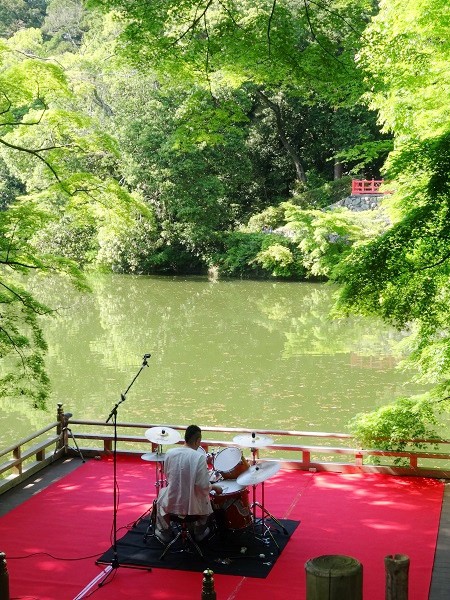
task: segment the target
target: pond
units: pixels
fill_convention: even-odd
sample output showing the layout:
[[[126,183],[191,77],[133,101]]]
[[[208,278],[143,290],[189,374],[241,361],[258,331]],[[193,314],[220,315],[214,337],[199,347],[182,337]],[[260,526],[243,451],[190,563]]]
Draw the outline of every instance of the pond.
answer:
[[[420,386],[409,383],[410,375],[397,369],[401,356],[397,348],[401,334],[375,321],[360,318],[332,321],[328,316],[335,289],[325,284],[230,280],[215,281],[196,277],[162,277],[104,275],[91,277],[92,294],[82,294],[75,291],[60,279],[34,282],[32,288],[38,298],[58,309],[58,316],[43,322],[49,347],[47,363],[53,386],[47,412],[33,410],[26,402],[2,400],[3,409],[0,418],[0,447],[4,447],[55,419],[57,401],[76,418],[104,421],[138,372],[139,374],[118,410],[118,421],[187,425],[191,423],[212,426],[340,432],[348,432],[348,421],[357,413],[374,409],[399,397],[424,391]],[[145,353],[152,354],[147,366],[140,370]]]

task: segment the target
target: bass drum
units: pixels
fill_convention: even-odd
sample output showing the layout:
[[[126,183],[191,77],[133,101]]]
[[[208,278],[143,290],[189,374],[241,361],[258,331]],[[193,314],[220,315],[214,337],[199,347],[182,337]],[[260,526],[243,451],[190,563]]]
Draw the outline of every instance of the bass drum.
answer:
[[[223,490],[222,494],[216,495],[211,494],[211,503],[218,530],[240,530],[252,525],[252,518],[249,500],[249,490],[240,485],[236,481],[228,480],[219,483]]]

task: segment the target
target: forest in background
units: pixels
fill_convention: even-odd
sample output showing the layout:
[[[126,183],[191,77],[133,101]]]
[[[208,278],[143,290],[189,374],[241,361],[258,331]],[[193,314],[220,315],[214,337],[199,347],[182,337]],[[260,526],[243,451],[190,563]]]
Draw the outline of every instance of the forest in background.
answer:
[[[86,287],[83,271],[98,270],[142,274],[183,274],[211,272],[219,276],[333,280],[341,285],[335,313],[377,315],[399,329],[409,329],[410,358],[419,379],[435,386],[424,399],[403,399],[385,413],[360,420],[359,436],[385,435],[425,437],[438,411],[448,408],[450,345],[448,314],[449,260],[449,8],[445,0],[332,0],[326,1],[298,0],[156,0],[146,4],[122,0],[0,0],[0,153],[1,303],[0,356],[19,359],[2,380],[2,393],[28,395],[37,406],[45,399],[49,387],[44,360],[46,346],[38,320],[54,308],[38,304],[22,282],[27,272],[66,274],[79,287]],[[393,191],[379,211],[324,210],[349,194],[351,177],[384,177]]]
[[[39,251],[65,257],[84,267],[127,273],[204,273],[211,268],[226,276],[303,278],[311,274],[307,248],[299,249],[296,235],[269,234],[295,219],[287,210],[293,207],[320,209],[350,194],[351,176],[380,178],[380,169],[392,145],[391,134],[381,132],[376,113],[363,102],[364,80],[353,58],[361,46],[361,35],[373,10],[369,3],[339,3],[330,11],[312,4],[309,11],[274,12],[270,34],[265,30],[268,5],[261,10],[239,2],[240,17],[248,21],[243,32],[221,31],[239,17],[219,14],[221,5],[211,6],[210,49],[196,48],[193,40],[202,33],[200,14],[195,17],[196,3],[192,3],[192,24],[188,23],[190,7],[178,16],[181,52],[174,52],[170,40],[148,31],[149,39],[141,39],[120,16],[120,6],[108,6],[106,14],[77,0],[54,0],[22,3],[22,12],[4,2],[3,34],[14,74],[27,68],[36,85],[27,90],[32,106],[5,106],[10,126],[17,119],[14,110],[27,110],[28,128],[17,126],[3,138],[11,144],[36,151],[20,157],[8,147],[2,152],[4,173],[3,206],[19,195],[39,195],[52,216],[33,241]],[[115,218],[97,206],[100,194],[109,209],[119,194],[129,195],[127,217],[122,213]],[[145,16],[150,27],[157,23],[158,3]],[[178,8],[160,3],[161,18]],[[109,181],[110,189],[95,185],[93,177]],[[63,185],[50,193],[56,175]],[[73,197],[85,197],[74,206]]]

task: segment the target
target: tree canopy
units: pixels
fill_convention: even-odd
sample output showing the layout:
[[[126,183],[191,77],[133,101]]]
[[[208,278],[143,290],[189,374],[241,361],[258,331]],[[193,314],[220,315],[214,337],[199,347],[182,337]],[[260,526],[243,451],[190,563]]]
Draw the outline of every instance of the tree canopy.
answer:
[[[57,230],[64,219],[78,222],[80,227],[85,227],[92,221],[111,221],[113,214],[118,222],[123,223],[134,209],[146,214],[149,210],[130,196],[109,173],[110,167],[117,159],[117,148],[113,139],[100,129],[93,118],[77,109],[77,102],[64,71],[57,62],[37,57],[42,41],[39,30],[31,29],[19,32],[0,43],[0,156],[11,180],[17,182],[17,196],[8,200],[0,214],[0,295],[2,322],[0,329],[0,355],[10,367],[1,381],[2,394],[29,396],[35,405],[42,406],[48,391],[48,383],[43,360],[46,348],[39,321],[41,315],[50,313],[52,309],[37,302],[25,287],[24,276],[31,272],[42,274],[58,272],[69,277],[75,285],[86,288],[82,274],[76,263],[59,252],[52,252],[39,242],[44,230]]]
[[[450,24],[450,10],[448,4],[439,0],[401,3],[394,0],[385,0],[380,5],[380,10],[366,31],[368,42],[361,52],[360,61],[373,88],[366,95],[372,107],[378,110],[383,127],[394,134],[394,148],[385,166],[386,176],[397,191],[388,203],[393,225],[379,237],[358,245],[334,270],[333,279],[342,285],[340,311],[377,315],[398,327],[411,329],[412,334],[409,340],[412,361],[420,380],[435,384],[431,397],[435,399],[435,408],[442,409],[448,406],[450,379],[450,326],[448,305],[450,287],[449,218],[450,196],[450,113],[447,99],[450,89],[450,43],[447,34]]]
[[[122,0],[44,0],[2,4],[0,39],[0,152],[1,306],[4,318],[0,334],[0,355],[7,361],[16,355],[22,368],[9,364],[3,384],[4,394],[25,394],[41,405],[48,390],[44,364],[45,345],[39,325],[40,315],[51,312],[27,293],[24,274],[61,272],[83,287],[83,271],[99,269],[129,273],[204,273],[208,268],[230,276],[332,280],[341,286],[336,312],[379,316],[396,327],[410,330],[411,357],[419,377],[434,384],[434,407],[444,408],[449,397],[450,337],[447,306],[449,293],[449,106],[449,8],[446,0],[307,0],[298,3],[292,0],[156,0],[146,3]],[[379,178],[382,173],[391,193],[378,211],[358,214],[347,210],[330,210],[328,206],[349,194],[351,176]],[[416,410],[427,419],[429,396],[421,406],[404,400],[397,414]]]

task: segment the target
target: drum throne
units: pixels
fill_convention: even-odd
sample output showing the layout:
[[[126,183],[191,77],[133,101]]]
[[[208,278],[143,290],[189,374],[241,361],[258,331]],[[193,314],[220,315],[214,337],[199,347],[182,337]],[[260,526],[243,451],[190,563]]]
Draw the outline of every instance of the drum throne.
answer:
[[[181,538],[182,547],[181,552],[188,552],[194,549],[203,559],[203,554],[200,548],[196,542],[189,528],[189,526],[199,519],[199,515],[185,515],[169,514],[170,524],[175,526],[177,532],[175,536],[165,547],[159,558],[161,561],[169,551],[175,544]]]

